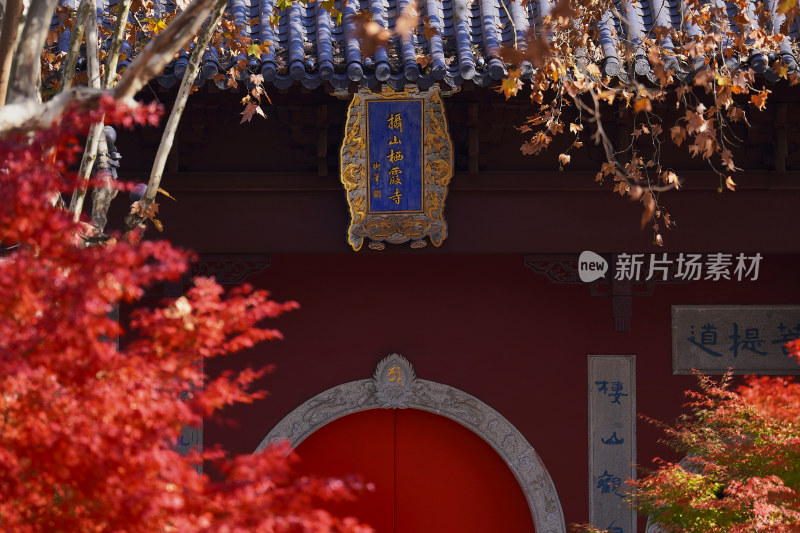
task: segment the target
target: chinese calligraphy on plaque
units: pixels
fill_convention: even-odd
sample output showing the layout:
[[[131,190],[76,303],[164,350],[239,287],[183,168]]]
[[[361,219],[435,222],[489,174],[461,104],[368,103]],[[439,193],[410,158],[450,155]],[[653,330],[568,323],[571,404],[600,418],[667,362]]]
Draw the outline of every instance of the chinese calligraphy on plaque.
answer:
[[[731,366],[736,373],[773,374],[800,374],[800,365],[789,357],[785,344],[800,337],[800,306],[702,306],[674,305],[672,311],[673,373],[690,373],[694,369],[709,373],[723,373]]]
[[[636,516],[626,502],[626,479],[635,478],[635,457],[635,356],[590,355],[588,359],[589,367],[589,437],[590,441],[589,458],[590,521],[595,527],[621,533],[634,533],[636,529]]]
[[[368,165],[372,174],[369,185],[369,213],[422,212],[422,180],[423,176],[422,159],[422,100],[372,100],[367,103],[367,116],[369,147]]]

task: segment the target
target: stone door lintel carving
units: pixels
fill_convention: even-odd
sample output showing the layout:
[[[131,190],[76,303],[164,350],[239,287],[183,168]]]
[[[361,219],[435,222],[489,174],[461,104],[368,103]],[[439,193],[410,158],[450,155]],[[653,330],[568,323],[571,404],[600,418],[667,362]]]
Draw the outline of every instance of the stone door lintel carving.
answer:
[[[276,425],[262,441],[255,452],[261,451],[273,441],[288,440],[294,448],[317,429],[343,416],[370,409],[391,408],[410,408],[423,410],[444,416],[470,429],[490,445],[507,464],[520,484],[529,506],[537,533],[566,533],[566,528],[562,509],[553,482],[539,456],[519,431],[499,413],[472,395],[444,384],[417,378],[411,363],[399,354],[391,354],[379,362],[372,378],[345,383],[318,394],[294,410]]]

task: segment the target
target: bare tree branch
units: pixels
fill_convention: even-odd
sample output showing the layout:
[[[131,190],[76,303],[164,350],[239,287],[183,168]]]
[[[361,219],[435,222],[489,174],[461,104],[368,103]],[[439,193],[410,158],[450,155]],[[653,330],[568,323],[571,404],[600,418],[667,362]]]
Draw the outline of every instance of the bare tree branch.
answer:
[[[106,59],[104,83],[104,88],[109,88],[115,79],[116,75],[116,71],[129,13],[131,4],[131,0],[122,0],[117,6],[116,20],[111,42],[107,54]]]
[[[68,51],[62,67],[62,76],[59,91],[67,90],[72,84],[86,24],[90,11],[94,5],[94,1],[90,0],[81,0],[77,10],[76,19],[71,31]]]
[[[111,91],[111,95],[120,100],[130,104],[134,103],[133,97],[152,77],[160,72],[186,42],[192,38],[210,11],[213,0],[194,0],[190,6],[174,19],[167,28],[140,53],[125,72],[119,84]],[[65,91],[43,104],[37,101],[35,93],[27,99],[21,98],[10,104],[0,107],[0,136],[15,131],[48,127],[71,105],[77,104],[82,108],[89,109],[95,107],[103,91],[98,89],[77,87]],[[38,64],[39,50],[36,54],[36,64]],[[50,12],[45,17],[49,22]]]
[[[98,144],[103,133],[103,124],[102,120],[91,127],[79,169],[79,181],[76,185],[69,208],[73,215],[76,222],[80,216],[85,196],[85,184],[89,178],[97,156]],[[99,54],[96,10],[91,8],[85,31],[86,35],[87,69],[88,79],[91,88],[101,89],[99,62]]]
[[[228,0],[216,0],[214,10],[199,37],[190,57],[177,95],[171,111],[152,167],[148,185],[145,195],[140,201],[145,209],[153,202],[158,191],[166,162],[173,143],[175,134],[194,81],[198,73],[201,61],[209,44],[215,29],[225,10]],[[134,228],[144,220],[138,215],[131,214],[126,217],[126,225],[129,230]]]
[[[49,127],[54,122],[71,106],[76,105],[81,109],[91,109],[95,107],[104,91],[86,87],[74,87],[57,95],[43,104],[34,99],[30,99],[0,107],[0,136],[15,132]]]
[[[8,103],[14,103],[29,99],[39,99],[38,89],[40,82],[40,58],[45,42],[51,19],[57,0],[32,0],[28,12],[23,30],[15,53],[8,90],[7,99]]]
[[[23,12],[23,4],[22,0],[7,0],[0,37],[0,105],[5,104],[9,81],[14,49],[16,46],[19,22]]]

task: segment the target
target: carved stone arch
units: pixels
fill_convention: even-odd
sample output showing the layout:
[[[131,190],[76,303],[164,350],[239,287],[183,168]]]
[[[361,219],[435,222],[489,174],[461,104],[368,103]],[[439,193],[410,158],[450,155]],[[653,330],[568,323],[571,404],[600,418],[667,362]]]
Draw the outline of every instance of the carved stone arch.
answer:
[[[399,354],[393,354],[380,361],[372,378],[349,382],[332,388],[313,397],[290,413],[274,427],[258,446],[256,452],[263,450],[270,442],[288,439],[294,448],[313,432],[332,421],[350,414],[372,409],[412,408],[431,412],[448,418],[468,428],[489,444],[501,457],[512,471],[525,495],[537,533],[566,533],[566,528],[560,502],[552,480],[537,453],[520,432],[498,412],[472,395],[444,384],[417,378],[411,364]]]

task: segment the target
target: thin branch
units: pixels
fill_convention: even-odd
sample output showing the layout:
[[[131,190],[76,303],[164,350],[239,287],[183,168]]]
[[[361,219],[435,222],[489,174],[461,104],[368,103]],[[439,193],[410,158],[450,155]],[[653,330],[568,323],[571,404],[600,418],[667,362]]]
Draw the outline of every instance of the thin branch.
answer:
[[[14,50],[16,46],[19,24],[23,11],[23,4],[22,0],[7,0],[0,37],[0,105],[4,105],[8,88]]]
[[[614,165],[615,175],[630,186],[641,186],[632,180],[621,171],[622,166],[617,160],[613,144],[604,129],[601,118],[600,101],[596,92],[593,89],[588,91],[593,101],[593,109],[587,106],[577,98],[574,101],[577,106],[590,116],[587,120],[594,123],[596,129],[592,137],[595,143],[602,145],[607,161]],[[676,183],[671,183],[667,185],[659,186],[650,185],[646,188],[654,192],[662,192],[676,188]]]

